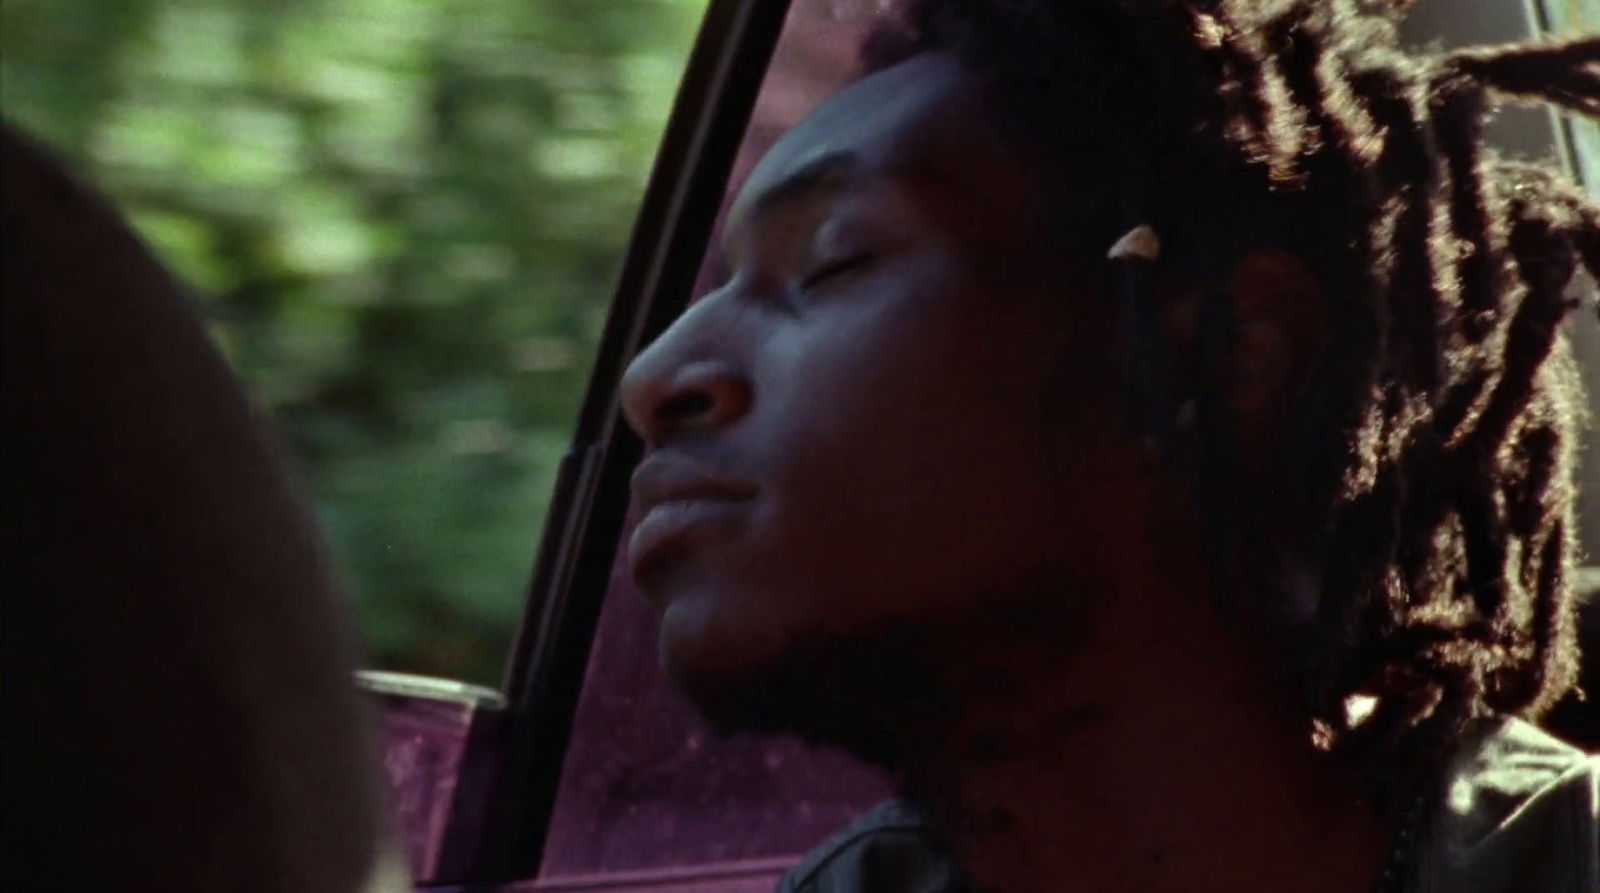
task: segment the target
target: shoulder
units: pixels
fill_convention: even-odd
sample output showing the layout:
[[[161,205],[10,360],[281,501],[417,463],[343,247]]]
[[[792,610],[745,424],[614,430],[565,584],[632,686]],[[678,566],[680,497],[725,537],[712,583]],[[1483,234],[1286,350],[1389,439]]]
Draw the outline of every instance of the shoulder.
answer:
[[[1520,720],[1492,724],[1465,742],[1450,769],[1422,859],[1427,869],[1420,890],[1432,893],[1572,893],[1600,890],[1600,861],[1596,844],[1600,813],[1600,757],[1583,752]]]
[[[776,893],[965,893],[969,890],[952,859],[944,854],[926,820],[909,803],[893,799],[869,811],[812,851],[781,880]]]

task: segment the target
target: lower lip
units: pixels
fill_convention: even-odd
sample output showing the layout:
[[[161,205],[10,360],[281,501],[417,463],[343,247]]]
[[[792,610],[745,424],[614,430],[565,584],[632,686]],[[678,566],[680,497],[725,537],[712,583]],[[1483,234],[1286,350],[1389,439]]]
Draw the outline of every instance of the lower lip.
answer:
[[[652,565],[658,564],[675,545],[680,545],[693,535],[715,525],[726,522],[746,508],[749,500],[705,499],[688,499],[664,502],[653,507],[637,524],[628,542],[628,562],[630,570],[637,581]]]

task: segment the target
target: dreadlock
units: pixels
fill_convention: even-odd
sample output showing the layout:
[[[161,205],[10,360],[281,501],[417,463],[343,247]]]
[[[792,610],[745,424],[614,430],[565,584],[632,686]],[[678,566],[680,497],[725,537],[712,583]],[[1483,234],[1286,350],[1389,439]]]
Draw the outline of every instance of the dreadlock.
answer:
[[[951,52],[986,85],[1003,122],[1069,167],[1116,173],[1104,195],[1084,197],[1081,179],[1061,212],[1070,243],[1102,247],[1137,223],[1161,234],[1160,263],[1218,291],[1242,249],[1272,243],[1300,257],[1324,287],[1329,343],[1283,436],[1288,447],[1273,489],[1288,496],[1291,529],[1273,562],[1289,551],[1317,582],[1315,613],[1290,623],[1310,721],[1325,746],[1353,757],[1383,810],[1407,803],[1472,720],[1496,716],[1537,717],[1573,687],[1578,663],[1571,582],[1575,559],[1574,458],[1585,402],[1562,326],[1576,269],[1600,275],[1600,215],[1572,184],[1544,167],[1500,158],[1484,145],[1482,126],[1494,95],[1600,116],[1600,36],[1418,56],[1400,51],[1393,10],[1375,10],[1354,0],[910,0],[868,36],[861,57],[871,71],[933,49]],[[1249,552],[1255,497],[1225,468],[1208,470],[1228,449],[1203,442],[1195,447],[1196,491],[1205,522],[1231,528],[1236,556]],[[1216,361],[1180,369],[1132,333],[1122,349],[1204,403]],[[1131,301],[1148,278],[1107,275],[1107,291]],[[1351,716],[1345,705],[1358,693],[1378,698],[1370,716]],[[1265,603],[1283,589],[1265,586]]]

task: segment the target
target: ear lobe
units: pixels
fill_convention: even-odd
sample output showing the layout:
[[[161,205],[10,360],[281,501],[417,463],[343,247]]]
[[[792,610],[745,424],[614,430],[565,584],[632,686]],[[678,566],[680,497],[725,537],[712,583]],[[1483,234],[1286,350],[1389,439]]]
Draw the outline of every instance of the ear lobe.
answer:
[[[1276,326],[1259,322],[1241,322],[1237,331],[1226,398],[1230,409],[1242,414],[1254,413],[1267,408],[1290,387],[1293,368],[1293,346],[1288,335]]]
[[[1283,405],[1304,380],[1320,351],[1325,337],[1324,308],[1321,291],[1305,266],[1296,257],[1276,247],[1250,250],[1236,264],[1230,284],[1237,324],[1232,371],[1226,401],[1237,413],[1252,414]]]

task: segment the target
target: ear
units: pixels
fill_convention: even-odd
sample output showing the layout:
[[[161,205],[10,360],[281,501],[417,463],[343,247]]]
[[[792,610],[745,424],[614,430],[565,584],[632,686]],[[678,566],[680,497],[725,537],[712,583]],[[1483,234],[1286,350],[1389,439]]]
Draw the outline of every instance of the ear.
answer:
[[[1321,290],[1307,269],[1295,256],[1275,247],[1248,250],[1234,266],[1229,286],[1237,327],[1231,370],[1223,398],[1235,416],[1239,436],[1249,452],[1257,453],[1276,432],[1277,424],[1287,412],[1321,354],[1326,336],[1325,307]]]

